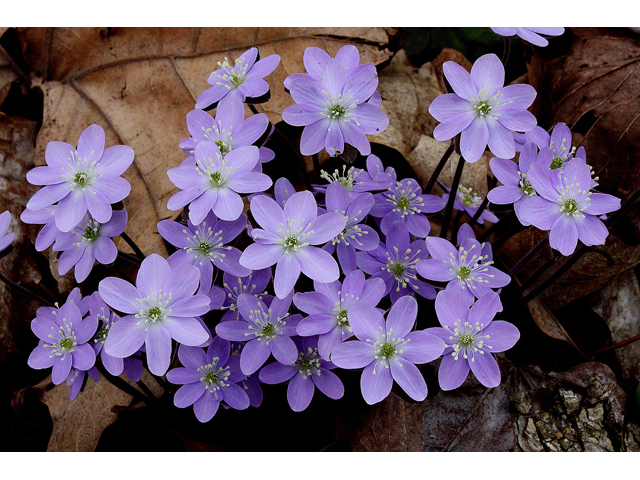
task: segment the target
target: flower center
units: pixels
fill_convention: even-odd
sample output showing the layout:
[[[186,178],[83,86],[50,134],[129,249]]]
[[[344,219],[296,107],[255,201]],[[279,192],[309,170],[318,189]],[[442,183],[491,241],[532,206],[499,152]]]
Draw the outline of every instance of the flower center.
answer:
[[[396,277],[402,277],[407,268],[406,266],[400,263],[394,263],[390,265],[391,269],[391,273]]]
[[[462,279],[466,279],[470,274],[472,270],[469,266],[464,266],[464,265],[459,268],[458,276]]]
[[[108,335],[109,330],[109,326],[105,325],[99,330],[97,336],[99,340],[102,340],[103,344],[106,339]]]
[[[473,342],[473,338],[471,335],[467,334],[464,334],[460,337],[459,342],[460,344],[464,346],[470,346]]]
[[[398,199],[397,204],[398,207],[405,210],[410,206],[410,200],[405,196],[403,196]]]
[[[286,237],[283,244],[284,244],[285,248],[290,249],[295,249],[300,246],[300,242],[299,238],[295,235],[291,235],[291,236]]]
[[[348,319],[348,312],[347,310],[343,310],[338,313],[337,317],[338,323],[339,326],[344,327],[349,326]]]
[[[564,163],[563,159],[558,157],[554,157],[552,161],[550,167],[551,170],[557,169],[563,167]]]
[[[79,187],[85,187],[88,182],[88,175],[84,172],[77,172],[74,177],[73,182]]]
[[[535,189],[534,189],[529,181],[524,179],[520,181],[520,185],[522,190],[525,195],[530,196],[534,196],[536,193]]]
[[[578,205],[575,199],[569,199],[564,202],[564,210],[565,214],[570,215],[574,214],[578,209]]]
[[[328,115],[333,118],[339,118],[343,116],[346,112],[346,108],[344,106],[337,104],[339,105],[333,105],[329,110],[329,111]]]
[[[218,379],[218,375],[217,372],[212,372],[214,371],[207,373],[205,376],[204,381],[210,384],[214,384],[217,383]]]
[[[99,237],[98,232],[98,228],[91,225],[87,225],[84,232],[83,237],[85,240],[90,241],[94,240]]]
[[[466,194],[465,196],[464,194],[462,201],[463,205],[468,206],[472,204],[473,198],[470,194]]]
[[[70,338],[62,338],[59,342],[59,346],[64,349],[67,349],[71,348],[73,344],[73,340]]]
[[[225,156],[228,152],[232,150],[232,147],[222,140],[217,140],[213,143],[218,147],[220,151],[222,156]]]
[[[198,244],[198,250],[204,254],[206,255],[210,252],[211,246],[208,242],[203,241]]]
[[[332,175],[328,174],[326,171],[322,170],[320,177],[326,179],[330,183],[337,181],[341,183],[349,192],[355,183],[356,185],[356,178],[361,170],[350,167],[347,171],[346,165],[342,165],[342,175],[337,168]]]
[[[274,328],[272,324],[271,323],[267,323],[262,326],[262,332],[265,336],[269,336],[273,335],[274,331]]]
[[[225,180],[223,176],[220,172],[214,172],[210,174],[210,181],[213,186],[218,187],[222,186]]]
[[[488,101],[487,100],[483,100],[479,102],[478,102],[475,107],[479,115],[482,117],[489,113],[491,111],[492,107]]]
[[[388,359],[390,357],[394,355],[396,351],[395,345],[391,343],[383,343],[381,347],[380,348],[380,356],[381,356]]]
[[[150,319],[155,322],[155,321],[159,319],[162,314],[162,311],[160,307],[155,306],[155,307],[150,308],[147,315],[149,319]]]

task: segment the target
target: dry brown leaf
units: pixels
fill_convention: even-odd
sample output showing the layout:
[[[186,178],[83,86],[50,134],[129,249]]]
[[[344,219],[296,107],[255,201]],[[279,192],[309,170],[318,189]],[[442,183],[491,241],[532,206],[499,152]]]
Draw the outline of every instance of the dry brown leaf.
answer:
[[[443,92],[440,90],[434,70],[427,64],[419,69],[411,65],[404,50],[400,50],[393,58],[389,66],[385,67],[380,73],[378,90],[383,100],[381,107],[387,114],[389,118],[389,126],[385,131],[370,138],[376,142],[394,148],[407,158],[419,143],[422,135],[432,135],[437,122],[428,112],[428,108],[432,101]]]
[[[133,397],[118,388],[101,376],[99,381],[95,382],[90,378],[86,380],[85,388],[73,401],[69,400],[70,388],[64,383],[44,392],[41,397],[42,402],[48,406],[53,422],[53,430],[47,451],[94,451],[104,429],[116,421],[118,411],[130,405]],[[143,375],[143,381],[157,397],[161,395],[162,390],[145,368]],[[132,385],[123,374],[121,378]]]
[[[535,105],[537,112],[550,113],[550,125],[560,122],[566,123],[573,131],[584,135],[581,141],[574,138],[574,144],[586,146],[587,152],[587,162],[599,173],[601,188],[605,192],[624,197],[640,186],[640,176],[628,172],[638,172],[640,160],[640,41],[614,29],[589,29],[577,28],[571,30],[579,37],[572,45],[567,55],[546,63],[539,57],[534,55],[528,67],[532,83],[540,95]],[[545,106],[551,106],[552,112],[545,112]]]
[[[196,96],[208,87],[207,76],[225,56],[233,59],[252,46],[259,46],[262,57],[276,53],[281,55],[281,64],[268,78],[272,88],[270,102],[257,107],[274,123],[280,122],[282,109],[293,103],[281,84],[287,75],[305,71],[302,61],[304,49],[309,46],[322,47],[333,56],[346,43],[356,44],[361,53],[361,61],[378,64],[392,56],[388,46],[394,31],[381,28],[240,28],[218,29],[179,28],[28,28],[20,30],[24,55],[34,74],[33,82],[42,88],[44,95],[44,118],[36,149],[37,162],[43,165],[46,143],[55,140],[76,144],[81,131],[94,122],[105,128],[107,145],[124,144],[131,146],[136,153],[135,163],[124,176],[132,185],[132,193],[125,201],[129,216],[128,233],[145,253],[167,254],[162,240],[156,232],[156,224],[160,219],[177,216],[166,208],[167,199],[177,191],[166,175],[167,169],[177,166],[185,156],[178,147],[179,141],[189,136],[184,117],[193,107]],[[122,242],[118,247],[126,251],[128,247]]]
[[[577,347],[564,328],[545,304],[538,297],[528,302],[527,306],[535,324],[539,327],[541,331],[552,338],[568,342],[573,346],[577,348]]]
[[[356,432],[352,446],[354,451],[383,452],[392,452],[423,451],[424,445],[422,423],[422,407],[420,403],[409,403],[393,393],[380,403],[373,406],[367,420]]]
[[[593,246],[561,277],[542,293],[539,297],[552,312],[567,305],[574,300],[585,297],[599,290],[613,278],[628,269],[640,264],[640,245],[632,247],[619,240],[614,234],[609,234],[605,245]],[[531,227],[515,235],[507,241],[497,255],[509,269],[539,242],[545,237],[547,233]],[[545,263],[551,258],[552,252],[551,248],[547,245],[517,273],[519,283],[524,282]],[[549,277],[560,267],[564,264],[566,258],[554,251],[557,258],[556,262],[535,282],[534,287]]]

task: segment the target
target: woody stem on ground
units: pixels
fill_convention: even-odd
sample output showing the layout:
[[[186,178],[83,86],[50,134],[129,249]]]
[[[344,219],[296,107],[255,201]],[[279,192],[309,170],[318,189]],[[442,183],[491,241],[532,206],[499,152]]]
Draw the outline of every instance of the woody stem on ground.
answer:
[[[423,189],[423,194],[428,194],[431,190],[435,184],[444,166],[454,150],[454,144],[453,139],[449,146],[443,155],[433,172],[427,183]]]
[[[459,160],[449,194],[449,196],[445,211],[440,238],[446,238],[448,232],[449,224],[451,219],[453,207],[454,202],[457,195],[458,186],[460,182],[461,177],[465,162],[465,159],[461,156]]]
[[[130,246],[135,253],[139,258],[144,260],[145,256],[141,250],[133,240],[124,232],[123,231],[120,235],[123,240]]]
[[[9,279],[0,272],[0,279],[5,283],[11,287],[27,295],[32,297],[38,301],[45,306],[54,307],[52,303],[41,296],[35,292],[30,288],[20,284],[16,283]],[[9,246],[6,250],[2,252],[1,258],[11,253],[14,249],[13,245],[9,245]]]
[[[474,215],[468,225],[472,227],[477,222],[481,215],[484,210],[488,204],[489,200],[488,197],[488,193],[486,194],[481,204]],[[492,179],[488,188],[488,191],[491,191],[495,186],[497,182],[497,178],[494,176]]]

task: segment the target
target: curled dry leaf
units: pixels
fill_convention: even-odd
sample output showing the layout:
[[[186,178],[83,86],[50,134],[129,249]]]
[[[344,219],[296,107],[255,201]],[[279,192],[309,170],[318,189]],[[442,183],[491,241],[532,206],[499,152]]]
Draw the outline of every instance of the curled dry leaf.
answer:
[[[639,170],[640,158],[640,41],[636,35],[614,29],[575,28],[571,30],[578,36],[565,56],[546,62],[534,54],[528,67],[532,83],[539,93],[539,98],[536,102],[538,113],[550,116],[549,126],[562,121],[583,138],[574,144],[585,146],[587,150],[587,161],[599,175],[601,190],[624,198],[640,186],[640,176],[628,174]],[[548,105],[551,109],[550,113],[545,111]]]
[[[37,142],[36,157],[39,164],[44,163],[44,150],[49,140],[65,141],[75,145],[80,134],[89,124],[96,123],[105,128],[107,145],[124,144],[131,146],[137,155],[134,164],[123,176],[132,184],[132,193],[125,201],[129,216],[127,232],[146,254],[153,252],[167,255],[164,245],[156,230],[157,221],[177,215],[166,208],[167,199],[177,191],[166,175],[167,170],[178,165],[186,157],[177,144],[189,135],[184,117],[194,106],[197,95],[208,87],[207,78],[225,56],[233,60],[251,46],[258,46],[262,57],[278,53],[283,61],[267,79],[271,86],[271,101],[258,107],[274,123],[280,122],[282,109],[293,103],[281,84],[287,75],[305,71],[302,61],[304,49],[309,46],[322,47],[333,55],[346,43],[356,44],[361,52],[361,61],[377,64],[390,58],[389,41],[395,30],[380,28],[240,28],[229,29],[169,28],[27,28],[20,31],[24,55],[34,74],[33,83],[39,85],[44,94],[44,120]],[[118,247],[126,251],[128,247],[121,241]]]

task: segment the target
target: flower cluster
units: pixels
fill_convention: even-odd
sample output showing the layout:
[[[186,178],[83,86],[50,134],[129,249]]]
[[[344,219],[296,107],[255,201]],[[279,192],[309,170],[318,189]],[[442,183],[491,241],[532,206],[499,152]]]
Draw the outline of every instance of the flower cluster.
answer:
[[[130,380],[140,381],[144,367],[173,384],[173,404],[179,408],[192,407],[198,422],[209,422],[222,407],[241,410],[262,405],[264,385],[288,383],[286,397],[293,412],[308,409],[316,390],[336,401],[345,395],[340,369],[362,370],[360,386],[365,403],[378,404],[390,394],[394,381],[412,400],[423,401],[429,391],[418,365],[442,358],[437,377],[443,391],[460,387],[471,370],[482,385],[493,388],[501,383],[500,369],[494,354],[513,348],[520,335],[514,324],[493,318],[504,309],[499,294],[512,280],[494,261],[491,243],[477,239],[472,224],[463,223],[449,242],[439,221],[446,204],[477,219],[478,224],[502,222],[471,189],[454,182],[442,197],[425,193],[417,178],[402,178],[371,151],[368,135],[384,131],[389,121],[382,109],[375,66],[361,63],[357,47],[345,46],[333,58],[320,48],[308,48],[303,56],[306,72],[291,75],[284,81],[294,103],[282,112],[285,122],[303,128],[299,153],[310,156],[324,149],[332,156],[343,152],[347,143],[359,150],[358,165],[317,174],[326,182],[298,192],[287,178],[274,179],[262,172],[262,163],[275,157],[268,140],[272,127],[264,113],[245,118],[244,102],[266,101],[270,87],[264,78],[276,69],[281,58],[275,54],[258,61],[258,48],[247,49],[232,66],[226,58],[209,77],[210,88],[201,93],[186,119],[190,136],[179,143],[187,158],[166,173],[177,189],[166,208],[181,213],[156,225],[171,254],[166,259],[153,252],[140,261],[134,284],[118,269],[83,298],[76,288],[61,307],[41,307],[31,325],[39,341],[28,360],[31,368],[52,368],[53,383],[68,382],[71,399],[79,394],[87,377],[127,375]],[[619,198],[592,190],[598,185],[583,149],[571,148],[571,133],[563,123],[547,135],[527,110],[537,94],[531,85],[504,85],[504,67],[491,53],[477,60],[470,73],[451,61],[444,64],[444,75],[455,93],[441,95],[431,104],[430,112],[440,123],[433,134],[438,141],[457,137],[465,161],[477,162],[487,146],[495,156],[489,165],[501,184],[487,194],[493,204],[512,204],[521,223],[550,231],[550,245],[569,255],[580,239],[585,245],[603,244],[608,232],[600,216],[620,208]],[[93,125],[82,133],[76,149],[62,142],[50,142],[45,154],[48,167],[37,167],[27,174],[30,182],[45,186],[32,197],[21,217],[24,222],[45,224],[36,241],[36,249],[59,251],[58,273],[64,274],[74,267],[78,283],[86,280],[95,260],[106,265],[115,262],[118,252],[112,238],[123,233],[127,220],[126,209],[110,206],[126,198],[130,187],[120,176],[133,160],[133,150],[123,146],[104,148],[104,131]],[[14,234],[5,235],[11,218],[6,211],[0,217],[0,252],[10,244]],[[424,304],[433,306],[441,327],[422,327],[437,320],[417,311]],[[503,33],[535,39],[526,31],[503,29]],[[430,217],[442,228],[442,237],[432,235]]]

